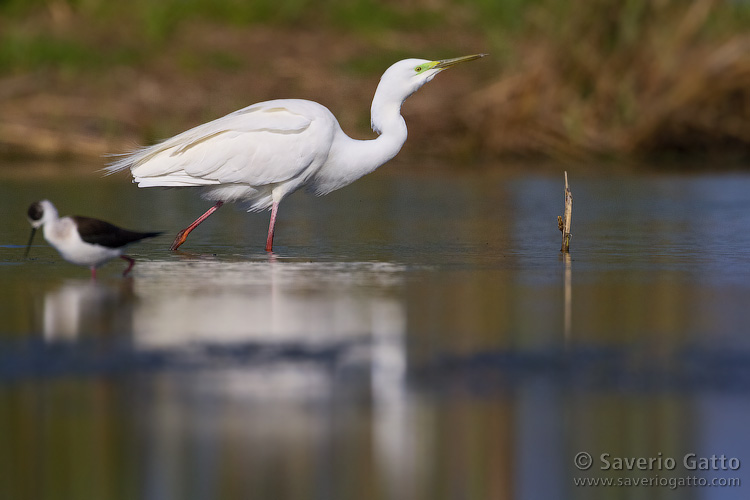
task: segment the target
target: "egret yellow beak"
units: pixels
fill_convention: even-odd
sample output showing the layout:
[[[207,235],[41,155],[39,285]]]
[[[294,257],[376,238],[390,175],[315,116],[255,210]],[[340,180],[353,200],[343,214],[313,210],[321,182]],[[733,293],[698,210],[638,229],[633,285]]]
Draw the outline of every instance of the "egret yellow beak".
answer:
[[[444,70],[449,68],[457,64],[470,61],[481,58],[488,54],[475,54],[449,59],[435,61],[434,69]]]

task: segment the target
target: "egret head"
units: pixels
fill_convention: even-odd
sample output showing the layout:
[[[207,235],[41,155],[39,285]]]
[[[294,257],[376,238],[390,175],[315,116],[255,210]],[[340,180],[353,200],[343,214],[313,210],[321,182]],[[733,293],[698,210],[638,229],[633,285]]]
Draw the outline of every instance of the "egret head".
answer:
[[[408,59],[397,62],[388,68],[382,76],[373,99],[371,111],[371,122],[372,128],[376,133],[381,133],[390,117],[404,122],[399,113],[403,102],[423,85],[431,80],[438,73],[459,63],[474,60],[485,56],[487,54],[477,54],[450,59],[432,61],[423,59]]]
[[[403,101],[426,83],[432,80],[438,73],[459,63],[474,60],[485,56],[487,54],[477,54],[455,58],[442,60],[408,59],[397,62],[388,68],[382,76],[378,88],[388,92],[395,98],[399,98]]]

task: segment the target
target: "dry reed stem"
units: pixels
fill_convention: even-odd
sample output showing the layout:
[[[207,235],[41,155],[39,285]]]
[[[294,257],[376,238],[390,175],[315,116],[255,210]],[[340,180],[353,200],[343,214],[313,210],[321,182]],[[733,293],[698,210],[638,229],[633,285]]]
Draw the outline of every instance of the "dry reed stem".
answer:
[[[572,213],[572,196],[568,181],[567,171],[565,172],[564,209],[563,216],[558,216],[558,227],[562,233],[562,238],[561,253],[569,253],[571,235],[570,231],[571,227]]]

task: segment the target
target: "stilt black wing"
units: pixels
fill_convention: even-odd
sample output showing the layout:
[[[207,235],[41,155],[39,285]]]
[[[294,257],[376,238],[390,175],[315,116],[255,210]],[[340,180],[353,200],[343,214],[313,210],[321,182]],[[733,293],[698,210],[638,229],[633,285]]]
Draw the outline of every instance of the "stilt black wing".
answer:
[[[110,248],[119,248],[128,244],[147,238],[159,235],[162,232],[139,232],[127,230],[101,220],[82,216],[72,216],[77,225],[78,231],[83,241],[92,244],[96,244]]]

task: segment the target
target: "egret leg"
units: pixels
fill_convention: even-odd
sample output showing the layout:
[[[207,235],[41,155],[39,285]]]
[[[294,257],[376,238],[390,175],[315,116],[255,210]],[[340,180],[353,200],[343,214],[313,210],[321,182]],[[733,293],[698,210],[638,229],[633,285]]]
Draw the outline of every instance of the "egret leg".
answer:
[[[176,250],[184,243],[188,236],[190,232],[203,222],[207,218],[225,203],[223,201],[219,201],[186,228],[178,233],[175,239],[170,248],[172,251]]]
[[[124,277],[128,275],[135,263],[134,259],[130,257],[125,255],[121,255],[120,257],[125,260],[129,263],[128,267],[125,270],[122,275]]]
[[[272,250],[273,240],[275,228],[275,224],[278,207],[278,202],[273,202],[272,207],[270,221],[265,251],[269,252],[273,251]]]

